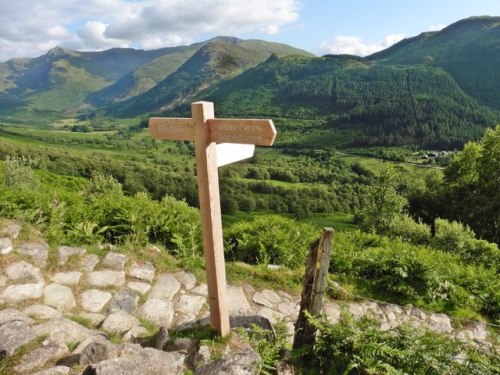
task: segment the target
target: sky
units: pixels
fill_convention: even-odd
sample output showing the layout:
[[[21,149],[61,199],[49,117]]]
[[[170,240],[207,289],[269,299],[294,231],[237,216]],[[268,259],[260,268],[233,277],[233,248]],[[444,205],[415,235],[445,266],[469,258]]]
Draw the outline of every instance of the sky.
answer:
[[[500,16],[500,0],[281,0],[41,0],[0,0],[0,62],[16,57],[37,57],[57,46],[83,51],[104,50],[115,47],[128,47],[148,50],[203,41],[218,35],[235,36],[244,39],[260,39],[288,44],[319,55],[347,53],[364,56],[388,47],[403,38],[417,35],[425,31],[436,31],[463,18],[483,15]]]

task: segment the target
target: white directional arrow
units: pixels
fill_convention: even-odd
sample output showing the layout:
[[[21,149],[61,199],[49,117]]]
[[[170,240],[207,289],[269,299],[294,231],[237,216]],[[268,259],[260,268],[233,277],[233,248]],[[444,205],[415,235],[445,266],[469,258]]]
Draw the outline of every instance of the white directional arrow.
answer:
[[[223,166],[242,160],[250,158],[254,155],[255,145],[246,144],[222,143],[216,145],[216,149],[217,167]]]

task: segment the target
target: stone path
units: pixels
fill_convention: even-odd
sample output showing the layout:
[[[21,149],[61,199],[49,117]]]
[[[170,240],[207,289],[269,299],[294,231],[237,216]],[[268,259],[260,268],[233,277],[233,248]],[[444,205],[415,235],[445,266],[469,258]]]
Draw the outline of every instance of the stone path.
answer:
[[[211,361],[206,354],[207,348],[190,348],[191,343],[174,342],[179,348],[168,352],[152,348],[144,348],[138,345],[142,338],[152,334],[145,326],[152,323],[157,327],[173,328],[208,318],[207,286],[189,272],[159,273],[153,264],[131,261],[127,255],[110,251],[102,259],[83,248],[64,246],[51,250],[46,243],[20,243],[16,240],[21,227],[12,224],[0,229],[0,358],[13,356],[18,349],[38,338],[38,343],[27,353],[16,359],[14,372],[21,374],[138,374],[159,373],[184,374],[187,367]],[[428,314],[414,307],[402,308],[391,304],[381,305],[373,302],[353,303],[343,303],[356,318],[369,312],[380,321],[384,330],[405,322],[466,340],[475,340],[482,345],[491,345],[485,341],[488,334],[483,324],[478,323],[456,332],[448,317],[442,314]],[[299,309],[299,296],[267,289],[257,290],[249,285],[240,286],[228,285],[228,299],[231,316],[261,316],[273,323],[284,320],[291,335]],[[331,322],[339,321],[341,302],[328,301],[323,310]],[[54,252],[59,271],[48,275],[46,269],[50,252]],[[213,363],[197,368],[196,373],[208,373]],[[109,341],[110,336],[119,337],[121,344],[114,344]],[[232,361],[233,354],[228,353],[226,360]],[[251,367],[252,363],[240,365]]]

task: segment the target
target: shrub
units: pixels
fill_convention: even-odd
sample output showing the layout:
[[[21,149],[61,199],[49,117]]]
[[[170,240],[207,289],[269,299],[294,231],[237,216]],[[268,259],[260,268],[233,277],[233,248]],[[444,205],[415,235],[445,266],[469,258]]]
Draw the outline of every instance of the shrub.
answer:
[[[311,322],[318,330],[317,340],[313,348],[303,356],[301,365],[309,369],[313,366],[320,374],[422,374],[431,375],[450,374],[477,375],[498,373],[500,361],[496,356],[483,353],[473,347],[450,338],[436,334],[426,330],[418,330],[409,326],[401,325],[390,330],[382,331],[378,322],[370,317],[364,317],[359,320],[354,320],[352,316],[344,311],[338,324],[331,324],[325,319],[309,318]],[[459,354],[465,357],[463,361],[456,360]]]
[[[444,251],[453,252],[458,254],[462,252],[467,242],[468,241],[475,238],[475,236],[471,229],[467,226],[463,226],[461,223],[454,221],[449,222],[448,220],[440,219],[439,218],[435,220],[435,234],[432,243],[434,247]]]
[[[123,195],[122,186],[112,175],[107,175],[102,173],[94,173],[90,179],[88,188],[86,192],[87,196],[107,194]]]
[[[420,221],[417,222],[407,215],[398,215],[391,220],[388,227],[387,235],[394,238],[398,238],[406,242],[414,244],[429,244],[431,237],[431,227],[425,224]]]
[[[11,188],[25,190],[37,190],[40,185],[40,179],[34,172],[32,168],[38,164],[36,160],[29,157],[19,156],[21,157],[13,156],[14,157],[7,156],[4,164],[3,183],[6,187]]]
[[[229,259],[242,261],[251,264],[268,263],[284,265],[291,268],[296,268],[305,264],[309,247],[314,239],[319,238],[319,234],[314,230],[312,226],[298,223],[294,220],[275,215],[264,215],[255,217],[252,221],[236,223],[226,230],[225,236],[226,252]]]

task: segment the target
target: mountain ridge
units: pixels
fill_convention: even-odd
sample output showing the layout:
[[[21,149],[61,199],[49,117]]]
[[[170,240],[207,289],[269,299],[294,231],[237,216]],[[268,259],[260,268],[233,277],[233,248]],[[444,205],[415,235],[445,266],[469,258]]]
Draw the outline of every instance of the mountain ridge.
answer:
[[[0,116],[15,118],[16,114],[49,112],[64,117],[84,109],[86,113],[96,111],[109,117],[134,117],[157,113],[182,114],[191,100],[214,100],[221,113],[312,120],[324,127],[361,128],[367,144],[413,142],[431,146],[433,136],[438,144],[455,147],[470,139],[477,139],[485,127],[493,126],[500,121],[500,71],[495,67],[500,66],[500,17],[482,16],[460,20],[439,31],[427,32],[405,39],[386,49],[366,57],[343,55],[327,55],[320,57],[284,44],[222,36],[188,46],[172,47],[149,51],[116,48],[99,52],[82,52],[56,47],[35,59],[12,59],[0,65],[0,92],[4,93],[0,105]],[[439,89],[435,82],[440,82],[446,90]]]

